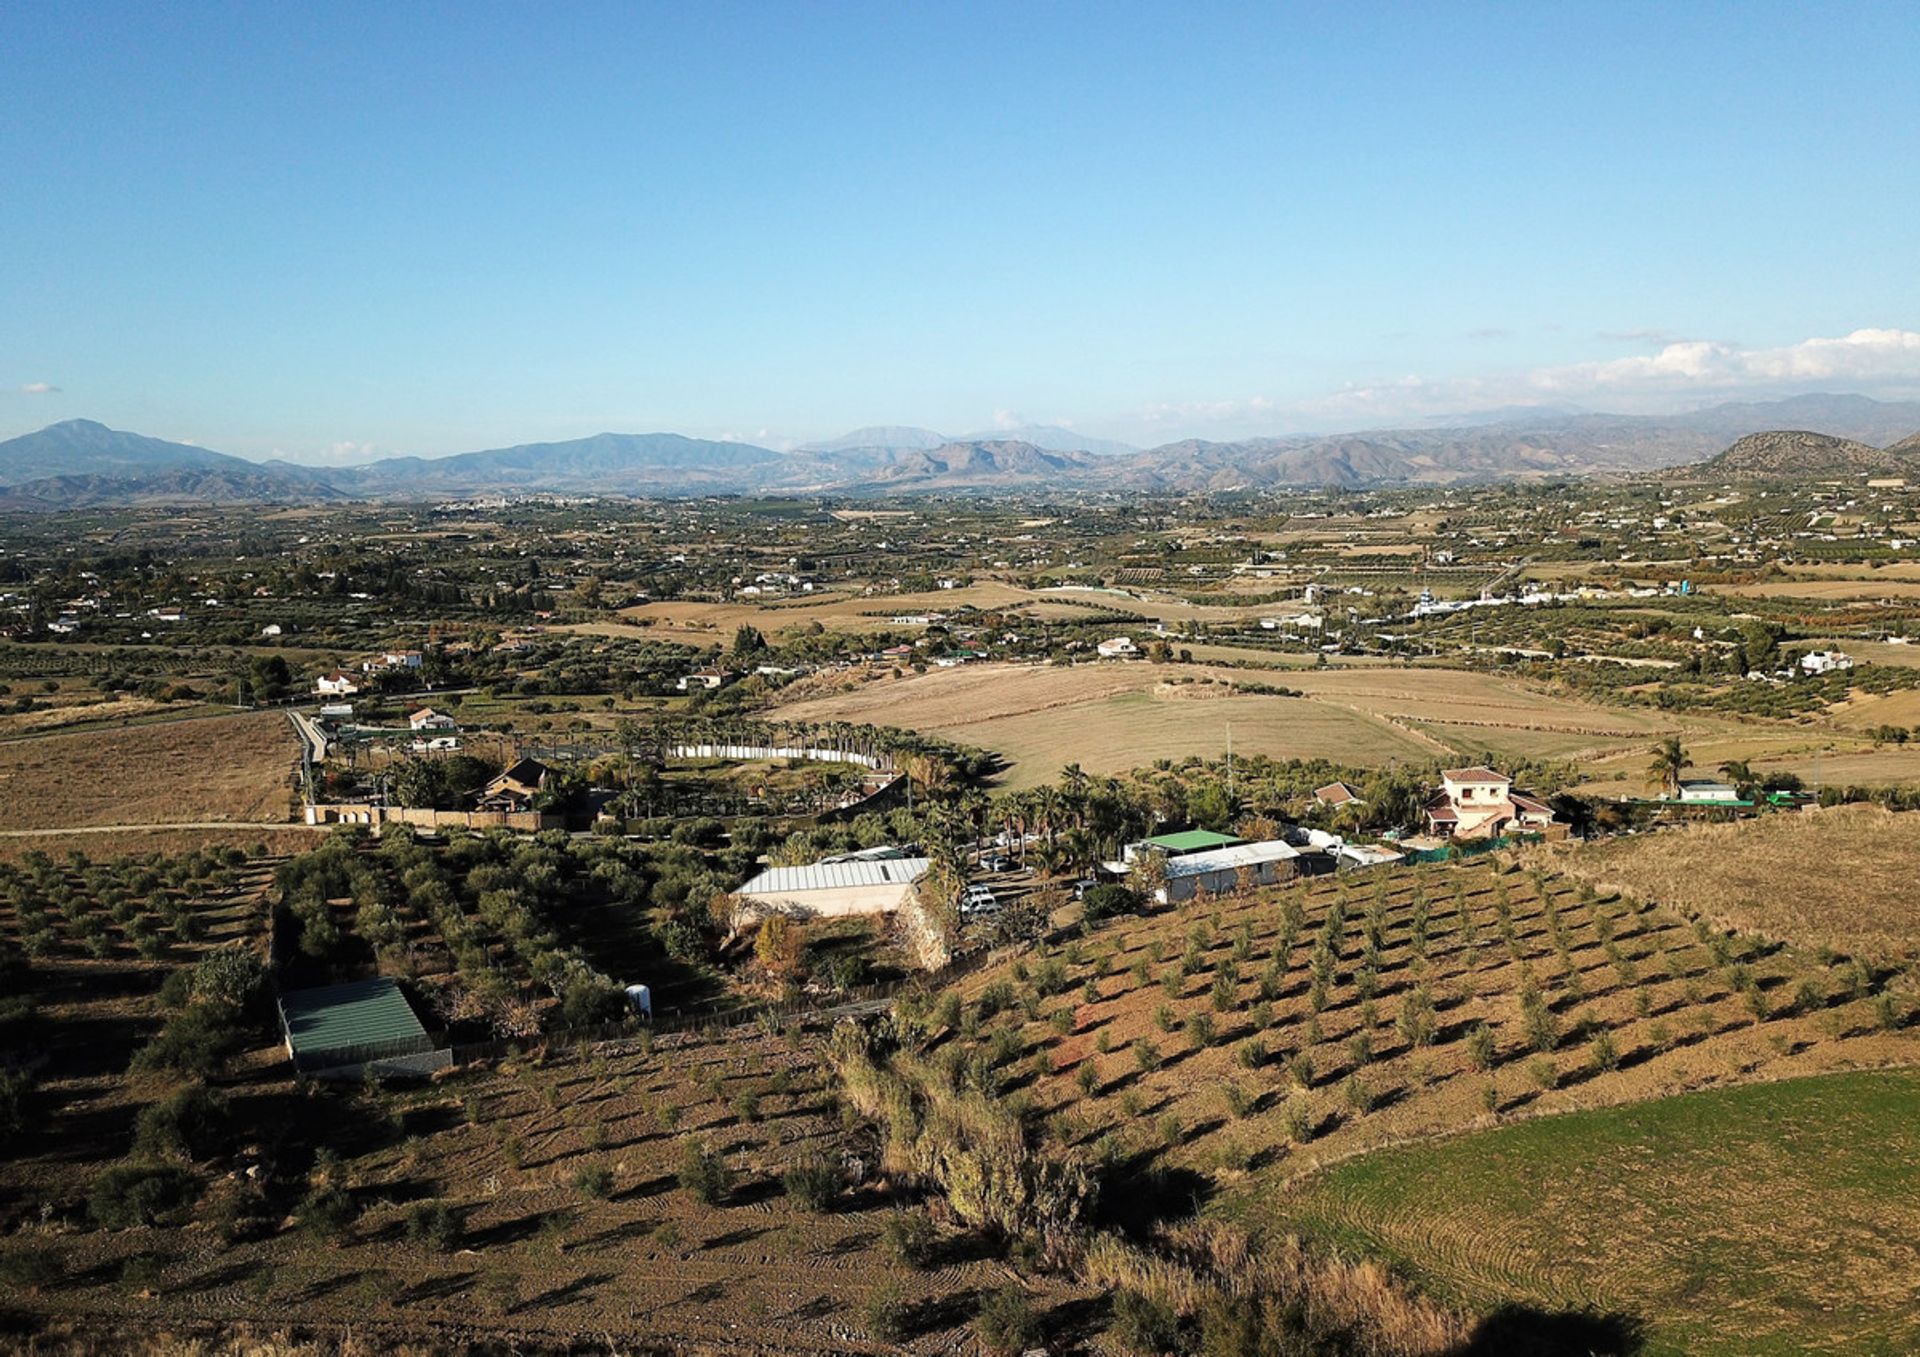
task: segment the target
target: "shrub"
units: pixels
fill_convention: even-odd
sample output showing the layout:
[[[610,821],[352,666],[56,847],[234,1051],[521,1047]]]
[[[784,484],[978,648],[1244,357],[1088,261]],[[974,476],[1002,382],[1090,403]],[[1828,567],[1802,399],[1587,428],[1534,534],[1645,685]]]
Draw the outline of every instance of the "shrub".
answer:
[[[1257,1101],[1256,1097],[1238,1083],[1229,1082],[1223,1086],[1223,1096],[1230,1115],[1236,1119],[1243,1119],[1252,1112]]]
[[[862,1308],[863,1324],[870,1338],[878,1342],[897,1343],[907,1337],[909,1312],[903,1293],[897,1284],[888,1282],[869,1295]]]
[[[1161,1060],[1160,1052],[1154,1043],[1144,1037],[1135,1040],[1132,1047],[1137,1067],[1144,1074],[1160,1068]]]
[[[889,1257],[897,1264],[916,1269],[924,1269],[933,1262],[937,1251],[937,1233],[931,1220],[922,1213],[900,1211],[890,1216],[882,1230],[883,1245]]]
[[[317,1186],[307,1193],[296,1209],[296,1217],[303,1228],[322,1238],[339,1239],[349,1231],[359,1214],[359,1207],[350,1194],[337,1185],[329,1183]]]
[[[194,1003],[173,1016],[153,1039],[134,1057],[134,1068],[141,1070],[169,1070],[190,1076],[209,1077],[219,1073],[230,1056],[240,1048],[242,1037],[230,1012],[211,1004]]]
[[[1357,1074],[1350,1074],[1342,1083],[1343,1094],[1349,1106],[1362,1115],[1371,1111],[1377,1097],[1369,1083]]]
[[[585,1197],[596,1200],[605,1200],[613,1194],[615,1180],[612,1171],[604,1165],[584,1165],[574,1173],[573,1182],[576,1189]]]
[[[1904,1024],[1905,1016],[1897,999],[1893,994],[1884,991],[1876,997],[1873,1008],[1876,1025],[1886,1031],[1896,1031]]]
[[[52,1286],[66,1276],[66,1266],[62,1254],[51,1246],[28,1245],[0,1252],[0,1282],[15,1292],[36,1292]]]
[[[1305,1144],[1311,1139],[1314,1123],[1311,1101],[1304,1092],[1296,1092],[1288,1101],[1285,1115],[1286,1127],[1289,1138],[1294,1144]]]
[[[701,1142],[688,1142],[677,1177],[679,1185],[697,1201],[706,1205],[714,1205],[724,1199],[732,1189],[733,1173],[723,1157]]]
[[[1551,1090],[1557,1087],[1559,1080],[1558,1066],[1550,1057],[1540,1056],[1529,1062],[1528,1069],[1530,1075],[1538,1087],[1544,1090]]]
[[[1596,1032],[1590,1043],[1590,1055],[1596,1071],[1605,1072],[1617,1069],[1620,1061],[1620,1055],[1610,1032],[1603,1028]]]
[[[463,1234],[463,1225],[459,1214],[443,1201],[420,1202],[411,1207],[406,1220],[406,1234],[410,1240],[442,1253],[450,1253],[458,1246]]]
[[[997,1357],[1004,1357],[1023,1352],[1034,1346],[1041,1334],[1040,1324],[1027,1293],[1019,1286],[1006,1286],[990,1294],[982,1305],[975,1319],[975,1332],[984,1351]]]
[[[830,1208],[842,1189],[843,1175],[839,1165],[824,1155],[813,1155],[802,1160],[788,1169],[781,1180],[786,1194],[805,1210],[823,1212]]]
[[[184,1169],[176,1165],[152,1163],[123,1163],[107,1169],[94,1180],[88,1196],[88,1211],[93,1221],[106,1228],[122,1228],[155,1223],[191,1205],[198,1192],[198,1181]]]
[[[1101,884],[1088,889],[1083,896],[1083,916],[1089,923],[1122,914],[1135,913],[1140,909],[1141,896],[1124,886],[1116,884]]]
[[[135,1122],[134,1149],[143,1156],[158,1158],[176,1156],[191,1160],[207,1159],[219,1151],[227,1139],[232,1121],[227,1099],[197,1083],[180,1088],[163,1100],[142,1110]]]
[[[1111,1333],[1120,1347],[1141,1357],[1159,1357],[1163,1354],[1181,1351],[1183,1347],[1177,1316],[1165,1304],[1129,1289],[1122,1289],[1114,1295]]]
[[[1216,1026],[1211,1014],[1204,1012],[1195,1012],[1188,1017],[1185,1023],[1185,1029],[1188,1040],[1194,1049],[1201,1049],[1211,1045],[1216,1034]]]

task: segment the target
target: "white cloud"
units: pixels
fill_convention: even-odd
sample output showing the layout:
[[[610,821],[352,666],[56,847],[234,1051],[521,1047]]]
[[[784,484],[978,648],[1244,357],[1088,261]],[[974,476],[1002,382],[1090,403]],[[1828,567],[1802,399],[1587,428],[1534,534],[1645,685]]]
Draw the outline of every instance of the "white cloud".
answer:
[[[1208,401],[1162,402],[1144,406],[1135,417],[1148,425],[1229,423],[1278,409],[1274,400],[1262,395],[1249,398]]]
[[[1540,369],[1528,375],[1527,384],[1536,391],[1550,393],[1660,392],[1779,386],[1827,382],[1863,383],[1920,381],[1920,332],[1895,329],[1859,329],[1839,338],[1815,337],[1781,347],[1753,349],[1713,340],[1687,340],[1665,343],[1655,354]]]
[[[32,395],[57,394],[61,392],[62,388],[45,381],[34,381],[22,385],[19,389],[21,394]]]
[[[996,428],[1005,430],[1018,428],[1025,425],[1029,422],[1020,412],[1009,409],[995,409],[993,417],[993,421]]]
[[[1822,387],[1904,397],[1920,391],[1920,331],[1865,328],[1837,337],[1814,337],[1784,346],[1754,348],[1720,340],[1676,340],[1655,332],[1616,332],[1603,338],[1661,344],[1654,353],[1490,375],[1436,378],[1413,374],[1382,382],[1352,385],[1287,407],[1285,412],[1306,426],[1323,427],[1446,415],[1499,406],[1568,401],[1625,412],[1682,408],[1691,399],[1764,399]]]
[[[268,454],[268,460],[285,460],[307,465],[353,466],[375,461],[387,455],[387,451],[374,443],[349,440],[339,440],[311,453],[289,452],[277,447]]]

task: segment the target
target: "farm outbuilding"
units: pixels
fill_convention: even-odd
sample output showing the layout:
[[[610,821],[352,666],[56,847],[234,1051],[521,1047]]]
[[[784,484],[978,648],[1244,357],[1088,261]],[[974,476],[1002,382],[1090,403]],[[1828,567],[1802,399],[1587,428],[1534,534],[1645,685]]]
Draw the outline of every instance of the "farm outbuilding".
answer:
[[[878,860],[823,862],[805,866],[768,868],[733,893],[760,914],[780,913],[800,918],[882,913],[898,910],[931,864],[924,856]]]
[[[1231,834],[1202,829],[1163,833],[1123,846],[1123,861],[1129,863],[1146,854],[1157,853],[1171,859],[1192,854],[1212,851],[1240,844],[1243,840]]]
[[[399,986],[391,979],[379,977],[349,983],[288,992],[280,995],[279,1006],[288,1051],[298,1071],[314,1073],[360,1067],[370,1063],[395,1068],[431,1069],[436,1062],[417,1058],[441,1055]]]
[[[1244,878],[1253,885],[1267,885],[1290,879],[1298,873],[1300,851],[1278,840],[1246,843],[1170,858],[1165,865],[1165,887],[1154,894],[1162,904],[1190,899],[1201,890],[1222,895],[1237,888]]]

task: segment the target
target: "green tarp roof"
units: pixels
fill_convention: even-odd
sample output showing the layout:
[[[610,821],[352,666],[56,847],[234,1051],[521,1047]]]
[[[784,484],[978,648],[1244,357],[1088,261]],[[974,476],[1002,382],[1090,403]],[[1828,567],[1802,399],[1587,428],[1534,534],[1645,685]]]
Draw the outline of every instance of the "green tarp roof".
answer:
[[[384,1052],[432,1049],[432,1041],[400,989],[391,979],[375,978],[350,983],[284,993],[279,1000],[287,1032],[296,1059],[352,1048],[374,1048]]]
[[[1151,837],[1145,840],[1147,844],[1171,853],[1183,853],[1236,845],[1243,841],[1234,835],[1204,830],[1190,830]]]

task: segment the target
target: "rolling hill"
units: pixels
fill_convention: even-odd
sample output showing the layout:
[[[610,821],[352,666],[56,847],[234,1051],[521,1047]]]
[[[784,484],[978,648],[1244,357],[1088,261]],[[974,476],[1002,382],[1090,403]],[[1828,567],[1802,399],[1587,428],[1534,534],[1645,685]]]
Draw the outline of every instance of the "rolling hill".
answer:
[[[672,433],[604,433],[574,440],[523,444],[434,458],[395,457],[355,467],[318,469],[283,461],[258,462],[74,419],[0,443],[0,509],[33,510],[166,503],[262,503],[435,498],[501,493],[667,496],[716,493],[875,494],[1022,488],[1174,494],[1285,487],[1435,485],[1661,472],[1726,477],[1920,474],[1920,402],[1882,402],[1859,396],[1815,394],[1775,402],[1726,404],[1669,416],[1627,416],[1548,407],[1482,413],[1448,425],[1222,441],[1186,439],[1142,451],[1050,426],[952,440],[925,428],[877,425],[785,453],[743,442],[699,439]]]
[[[184,469],[259,473],[258,464],[191,445],[115,430],[91,420],[74,418],[0,443],[0,486],[58,477],[127,477]]]
[[[1850,439],[1802,430],[1777,430],[1746,435],[1715,456],[1683,471],[1685,475],[1743,479],[1817,479],[1857,477],[1864,475],[1904,475],[1920,473],[1920,436],[1884,449]]]

